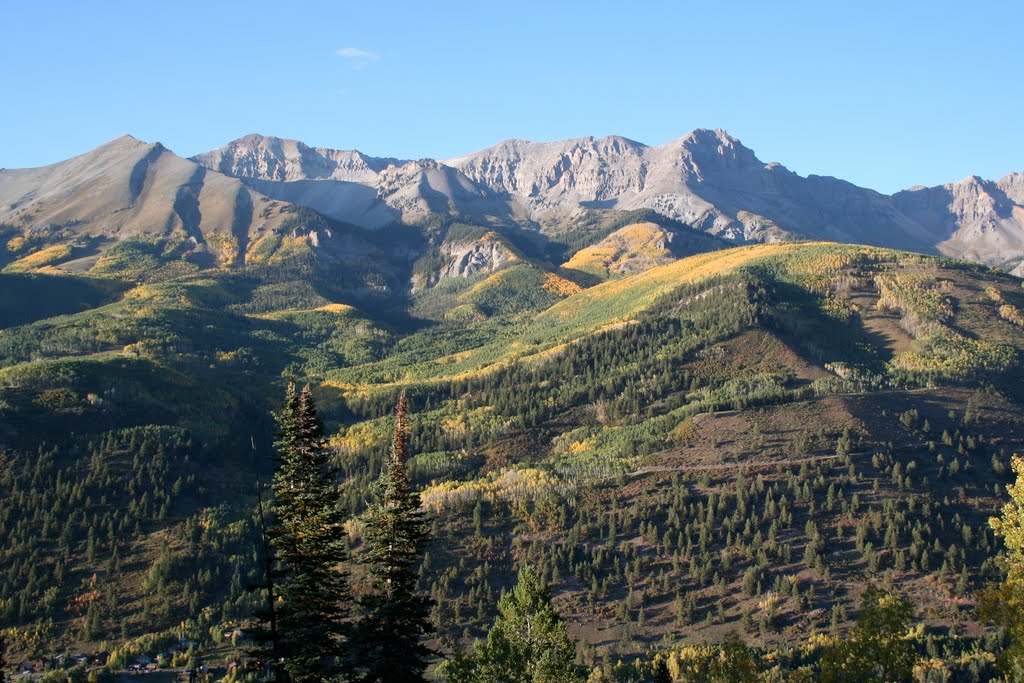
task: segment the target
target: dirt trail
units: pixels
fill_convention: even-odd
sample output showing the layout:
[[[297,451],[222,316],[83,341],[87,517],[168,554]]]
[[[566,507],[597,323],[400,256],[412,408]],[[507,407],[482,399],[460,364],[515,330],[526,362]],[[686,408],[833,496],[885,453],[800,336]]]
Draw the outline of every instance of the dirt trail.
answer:
[[[627,475],[633,477],[656,472],[678,472],[717,471],[744,468],[750,471],[765,468],[773,468],[780,465],[787,466],[837,459],[838,455],[828,455],[803,458],[782,460],[727,463],[712,465],[690,465],[677,467],[665,465],[649,465],[638,468]],[[853,455],[862,455],[866,453],[854,454]]]
[[[680,466],[662,465],[645,465],[626,474],[630,477],[636,477],[651,473],[666,472],[684,472],[721,471],[744,468],[750,471],[755,471],[773,468],[777,466],[789,466],[837,459],[839,456],[833,454],[781,460],[726,463],[711,465],[684,465]],[[928,445],[927,440],[894,446],[896,451],[909,448],[922,448]],[[1024,439],[999,439],[993,441],[991,445],[1024,443]],[[870,455],[878,451],[878,448],[850,453],[851,457]]]

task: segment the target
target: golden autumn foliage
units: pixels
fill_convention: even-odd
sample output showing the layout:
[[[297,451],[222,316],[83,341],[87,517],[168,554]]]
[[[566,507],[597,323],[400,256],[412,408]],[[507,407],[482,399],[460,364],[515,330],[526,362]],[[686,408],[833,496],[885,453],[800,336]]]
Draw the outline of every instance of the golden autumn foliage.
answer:
[[[542,497],[564,488],[563,482],[549,472],[533,468],[521,469],[508,469],[495,474],[487,479],[466,482],[446,481],[427,487],[421,494],[421,500],[424,507],[437,511],[455,504],[482,499],[487,501],[529,499]]]
[[[304,315],[319,313],[328,313],[343,317],[348,317],[357,313],[357,309],[350,305],[339,303],[330,303],[316,308],[306,309],[285,309],[259,314],[251,314],[250,317],[269,320],[289,320]]]
[[[264,263],[271,257],[280,246],[282,242],[281,236],[272,233],[252,241],[248,246],[246,257],[246,261],[251,265],[256,265]]]
[[[1000,317],[1019,327],[1024,327],[1024,316],[1018,308],[1010,304],[1005,304],[999,307],[999,311]]]
[[[219,263],[222,265],[230,265],[236,262],[240,253],[240,244],[238,238],[231,234],[217,233],[209,233],[206,237],[206,242],[216,255]]]
[[[688,446],[693,443],[697,435],[697,429],[692,417],[687,417],[677,424],[670,433],[670,439],[675,443],[682,446]]]
[[[844,323],[850,321],[855,312],[851,305],[841,298],[835,296],[827,295],[822,300],[821,308],[829,316]]]
[[[898,309],[906,317],[914,318],[916,330],[909,330],[913,334],[927,331],[929,325],[946,321],[953,316],[952,304],[945,294],[949,288],[949,281],[938,281],[930,275],[921,273],[903,274],[881,274],[874,279],[879,292],[878,309]]]
[[[866,247],[832,249],[824,253],[816,254],[812,252],[805,258],[800,258],[798,254],[793,260],[791,268],[802,276],[802,284],[810,291],[823,295],[835,289],[838,282],[846,278],[849,270],[859,264],[877,261],[893,253],[888,250]]]
[[[73,247],[67,244],[61,244],[44,248],[20,259],[6,266],[4,270],[8,272],[26,272],[59,262],[68,258],[72,255]]]
[[[995,287],[990,285],[985,288],[985,292],[992,301],[999,305],[998,311],[1001,318],[1019,327],[1024,327],[1024,316],[1018,308],[1007,301],[1001,292]]]
[[[717,683],[745,683],[760,680],[761,669],[752,651],[736,639],[719,645],[699,645],[685,646],[662,656],[672,680],[697,681],[707,681]]]
[[[367,421],[357,423],[330,437],[328,444],[333,450],[343,453],[350,453],[365,449],[382,447],[387,443],[388,437],[387,432],[377,428],[375,424]]]
[[[7,243],[6,246],[7,251],[15,253],[21,250],[28,242],[28,238],[20,235],[11,238]]]
[[[545,273],[544,276],[543,288],[548,291],[561,297],[567,297],[578,293],[583,290],[579,285],[556,274],[552,273]]]
[[[619,276],[630,272],[668,263],[675,259],[668,247],[673,235],[664,228],[654,223],[638,223],[623,227],[596,244],[582,249],[574,254],[562,267],[569,271],[578,271],[595,275],[603,279]]]
[[[1004,371],[1016,361],[1017,355],[1013,348],[981,339],[972,339],[944,326],[937,326],[916,338],[912,349],[896,356],[890,363],[894,369],[953,377],[967,377],[982,371]]]

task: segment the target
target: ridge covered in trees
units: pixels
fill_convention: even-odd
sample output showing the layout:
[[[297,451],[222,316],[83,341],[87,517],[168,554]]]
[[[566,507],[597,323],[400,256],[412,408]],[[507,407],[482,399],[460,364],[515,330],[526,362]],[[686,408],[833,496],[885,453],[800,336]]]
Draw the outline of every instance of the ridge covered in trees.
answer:
[[[334,508],[306,509],[338,534],[321,539],[351,576],[335,641],[347,644],[331,664],[348,675],[382,676],[353,663],[358,623],[366,634],[411,628],[410,668],[432,677],[438,659],[487,641],[519,569],[531,566],[575,643],[574,665],[614,680],[648,680],[659,671],[677,679],[717,658],[737,670],[817,671],[836,641],[854,641],[869,584],[909,600],[916,676],[934,676],[994,677],[1012,654],[1013,623],[986,609],[981,590],[1010,576],[999,555],[1014,539],[986,522],[1006,504],[1022,430],[1024,332],[1012,312],[1024,306],[1020,280],[954,261],[851,245],[791,244],[740,248],[703,254],[587,288],[544,288],[553,273],[527,251],[510,276],[474,275],[386,300],[325,277],[334,266],[299,248],[292,259],[222,271],[112,270],[73,307],[7,312],[0,340],[0,519],[0,619],[17,665],[65,650],[108,651],[113,670],[187,640],[218,666],[267,646],[246,635],[252,619],[288,602],[287,549],[265,553],[256,482],[272,478],[271,450],[283,377],[299,377],[323,427],[285,449],[309,454],[330,486]],[[62,275],[8,274],[28,301],[65,286]],[[390,558],[373,521],[411,524]],[[276,502],[266,508],[270,543],[279,543]],[[406,592],[388,597],[388,579]],[[404,393],[402,421],[392,410]]]

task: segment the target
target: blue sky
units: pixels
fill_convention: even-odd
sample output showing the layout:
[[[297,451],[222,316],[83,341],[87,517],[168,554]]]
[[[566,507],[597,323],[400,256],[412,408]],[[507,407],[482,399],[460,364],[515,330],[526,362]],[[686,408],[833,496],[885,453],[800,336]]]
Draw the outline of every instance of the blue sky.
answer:
[[[992,178],[1024,169],[1020,36],[1024,7],[1020,2],[702,2],[503,2],[348,2],[59,2],[4,0],[0,79],[0,167],[40,166],[80,153],[124,133],[163,143],[179,154],[192,155],[252,132],[297,138],[313,145],[359,150],[378,156],[445,158],[473,151],[510,137],[545,140],[616,133],[648,144],[664,143],[698,127],[725,128],[766,161],[778,161],[800,174],[834,175],[887,193],[918,183],[932,185],[974,174]]]

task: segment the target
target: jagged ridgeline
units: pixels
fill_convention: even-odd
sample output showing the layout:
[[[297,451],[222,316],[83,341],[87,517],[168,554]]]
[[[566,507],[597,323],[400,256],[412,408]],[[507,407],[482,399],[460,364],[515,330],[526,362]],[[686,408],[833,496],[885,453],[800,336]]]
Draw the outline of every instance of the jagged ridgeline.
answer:
[[[621,224],[581,222],[559,242],[513,231],[442,221],[384,236],[331,222],[270,233],[263,260],[251,246],[245,264],[202,265],[174,238],[130,239],[104,250],[81,275],[55,274],[41,262],[4,271],[0,329],[0,525],[0,613],[18,653],[51,643],[85,647],[183,627],[193,638],[211,643],[249,618],[255,597],[244,589],[257,573],[255,481],[271,472],[272,410],[280,403],[284,375],[312,383],[340,470],[339,499],[352,516],[364,511],[393,430],[392,408],[402,391],[410,402],[410,472],[433,519],[433,540],[420,571],[422,587],[433,595],[440,647],[483,633],[517,565],[529,561],[548,582],[587,663],[722,639],[732,630],[754,645],[803,645],[793,657],[814,657],[812,633],[843,632],[856,616],[860,594],[869,581],[892,581],[910,595],[938,657],[955,666],[991,666],[964,656],[988,636],[972,609],[973,591],[998,573],[992,560],[999,546],[985,520],[1001,502],[1024,423],[1024,290],[1019,279],[977,265],[879,248],[827,243],[771,244],[732,248],[647,213]],[[350,543],[359,554],[360,524],[351,524]],[[325,249],[330,240],[348,240],[346,249]]]

